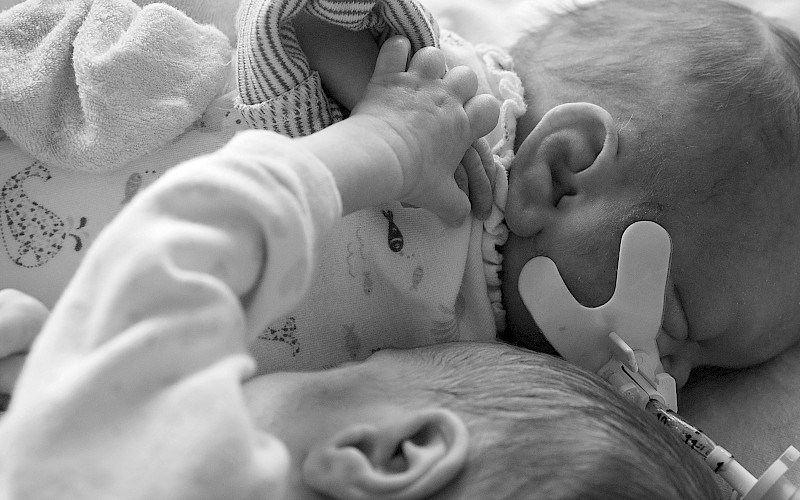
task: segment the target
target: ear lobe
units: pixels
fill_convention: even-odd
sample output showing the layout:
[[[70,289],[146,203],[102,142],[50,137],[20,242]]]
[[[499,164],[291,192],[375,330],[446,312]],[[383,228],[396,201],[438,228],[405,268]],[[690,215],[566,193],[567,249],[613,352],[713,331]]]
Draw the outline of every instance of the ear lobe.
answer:
[[[519,236],[530,237],[542,230],[557,212],[556,207],[561,197],[578,194],[582,186],[575,175],[584,170],[615,161],[618,149],[618,132],[612,117],[605,109],[590,103],[567,103],[555,107],[545,114],[534,129],[519,147],[511,169],[506,219],[510,229]]]
[[[665,371],[674,378],[678,389],[682,388],[687,382],[693,368],[699,365],[697,361],[700,357],[700,348],[696,341],[691,341],[687,339],[682,341],[673,341],[672,343],[678,342],[678,347],[673,346],[661,352],[669,352],[669,354],[663,355],[660,360]],[[661,350],[661,343],[659,347]]]
[[[664,371],[670,375],[675,379],[677,388],[680,389],[686,384],[690,375],[692,367],[691,362],[687,359],[682,357],[669,355],[662,357],[661,360]]]
[[[315,490],[337,499],[369,500],[373,499],[398,500],[409,500],[427,498],[450,484],[466,465],[469,449],[469,436],[466,426],[459,416],[446,409],[398,410],[399,416],[374,424],[359,424],[343,429],[329,441],[313,446],[303,464],[302,473],[304,481]]]

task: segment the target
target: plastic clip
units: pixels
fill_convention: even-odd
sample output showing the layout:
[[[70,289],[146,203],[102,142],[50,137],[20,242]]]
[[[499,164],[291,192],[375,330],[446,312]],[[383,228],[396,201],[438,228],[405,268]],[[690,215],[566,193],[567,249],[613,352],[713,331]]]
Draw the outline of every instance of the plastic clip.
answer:
[[[787,472],[797,466],[800,458],[800,452],[792,446],[789,446],[779,458],[761,475],[757,481],[753,478],[750,480],[756,483],[749,488],[745,489],[741,500],[800,500],[800,489],[784,477]]]
[[[656,373],[657,365],[645,351],[633,351],[616,332],[610,332],[609,341],[611,345],[612,357],[597,373],[615,387],[625,398],[644,409],[650,399],[654,399],[673,411],[677,411],[677,389],[675,379],[664,372]]]
[[[638,403],[642,398],[639,389],[647,396],[641,406],[645,405],[649,399],[657,399],[677,412],[675,380],[663,371],[656,341],[662,322],[665,289],[671,256],[671,241],[665,229],[652,221],[639,221],[628,227],[622,236],[617,275],[617,287],[607,304],[592,308],[585,307],[575,300],[560,275],[554,262],[545,256],[532,259],[522,268],[519,279],[519,289],[521,298],[547,339],[564,358],[594,372],[599,372]]]

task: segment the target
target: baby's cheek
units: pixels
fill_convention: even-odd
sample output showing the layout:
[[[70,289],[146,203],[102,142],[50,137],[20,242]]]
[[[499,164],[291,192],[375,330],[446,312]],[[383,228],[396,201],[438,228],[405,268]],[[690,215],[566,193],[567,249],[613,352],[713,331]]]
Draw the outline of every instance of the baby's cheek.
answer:
[[[618,252],[609,247],[605,248],[598,242],[590,247],[576,247],[570,246],[562,251],[554,251],[550,257],[556,264],[564,282],[577,301],[586,307],[599,307],[610,300],[615,290]]]

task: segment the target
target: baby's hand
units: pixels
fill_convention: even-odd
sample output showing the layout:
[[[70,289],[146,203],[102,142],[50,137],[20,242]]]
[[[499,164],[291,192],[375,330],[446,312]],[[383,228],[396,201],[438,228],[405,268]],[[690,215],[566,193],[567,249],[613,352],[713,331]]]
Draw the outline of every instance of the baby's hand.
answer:
[[[13,289],[2,289],[0,293],[0,394],[9,394],[12,389],[23,363],[25,355],[42,327],[49,314],[48,309],[39,301],[23,293]]]
[[[471,199],[481,201],[478,208],[482,216],[490,207],[493,166],[485,151],[489,146],[477,141],[495,127],[499,116],[499,104],[488,94],[475,95],[478,87],[477,77],[471,69],[461,66],[446,72],[445,57],[441,50],[430,47],[419,50],[405,68],[411,44],[404,37],[394,37],[385,42],[378,57],[374,73],[362,100],[353,110],[351,118],[365,120],[366,127],[378,133],[393,151],[401,170],[402,182],[399,201],[428,209],[449,222],[457,222],[469,213]],[[469,198],[458,186],[454,174],[462,159],[470,194]]]
[[[473,215],[480,220],[485,220],[490,216],[494,200],[494,189],[496,178],[496,169],[492,152],[488,142],[485,138],[480,138],[472,144],[465,154],[455,174],[456,182],[460,189],[468,195],[472,208]]]

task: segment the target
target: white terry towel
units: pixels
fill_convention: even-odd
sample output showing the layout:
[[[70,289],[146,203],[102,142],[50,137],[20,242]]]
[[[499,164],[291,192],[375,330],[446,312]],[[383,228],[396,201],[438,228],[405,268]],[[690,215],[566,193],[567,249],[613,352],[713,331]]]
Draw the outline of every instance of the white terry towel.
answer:
[[[198,118],[224,86],[233,51],[228,38],[215,27],[199,25],[175,8],[162,4],[152,4],[141,8],[130,0],[28,0],[0,13],[0,128],[17,144],[37,159],[50,165],[87,171],[108,171],[165,145],[184,131]]]
[[[158,2],[167,4],[180,10],[199,23],[206,24],[211,24],[219,29],[234,43],[237,37],[236,26],[237,11],[239,6],[239,0],[134,0],[138,5],[142,6]]]

